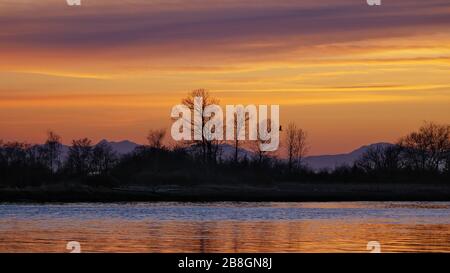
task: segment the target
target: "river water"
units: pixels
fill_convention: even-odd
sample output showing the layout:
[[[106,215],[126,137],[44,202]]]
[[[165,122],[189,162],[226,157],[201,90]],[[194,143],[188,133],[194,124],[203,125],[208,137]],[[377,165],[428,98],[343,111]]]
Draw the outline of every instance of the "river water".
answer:
[[[450,202],[353,202],[275,203],[266,202],[254,203],[230,202],[200,203],[156,202],[158,203],[113,203],[95,204],[85,203],[63,204],[0,204],[0,252],[71,252],[67,248],[67,243],[71,241],[79,242],[81,252],[259,252],[368,252],[367,247],[368,242],[375,241],[379,243],[381,252],[450,252]]]

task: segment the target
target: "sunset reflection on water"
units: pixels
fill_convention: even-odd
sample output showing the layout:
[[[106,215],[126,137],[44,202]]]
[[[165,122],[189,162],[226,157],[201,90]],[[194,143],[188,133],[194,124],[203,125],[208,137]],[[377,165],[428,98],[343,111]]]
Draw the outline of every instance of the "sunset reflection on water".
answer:
[[[77,241],[81,243],[82,252],[277,252],[368,252],[366,248],[368,241],[380,241],[383,252],[450,252],[450,212],[448,203],[325,203],[231,204],[204,204],[200,205],[170,203],[165,204],[83,205],[62,205],[58,207],[31,205],[25,208],[18,205],[3,205],[0,214],[0,252],[70,252],[65,248],[68,241]],[[275,214],[267,219],[253,219],[245,213],[262,214]],[[20,215],[20,209],[33,211],[33,215]],[[210,216],[215,212],[221,215]]]

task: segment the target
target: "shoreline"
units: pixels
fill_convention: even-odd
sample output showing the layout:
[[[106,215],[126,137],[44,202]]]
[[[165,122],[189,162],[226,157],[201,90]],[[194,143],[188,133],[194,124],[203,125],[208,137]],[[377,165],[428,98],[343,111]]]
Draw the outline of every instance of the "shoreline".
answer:
[[[276,185],[257,186],[241,185],[230,186],[210,185],[168,185],[156,187],[131,186],[124,188],[110,188],[71,187],[67,188],[57,187],[14,189],[0,189],[0,203],[68,203],[83,202],[98,203],[121,202],[221,202],[229,201],[242,202],[317,202],[362,201],[450,201],[450,186],[442,184],[371,184],[367,183],[349,184],[312,184],[285,183]]]

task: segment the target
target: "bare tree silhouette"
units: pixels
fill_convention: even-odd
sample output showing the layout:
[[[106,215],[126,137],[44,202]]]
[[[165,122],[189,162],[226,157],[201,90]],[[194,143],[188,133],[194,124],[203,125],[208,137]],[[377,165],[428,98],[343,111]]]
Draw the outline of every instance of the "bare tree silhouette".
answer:
[[[443,125],[430,122],[425,122],[425,124],[419,128],[419,130],[401,138],[398,144],[402,147],[405,163],[410,169],[422,171],[437,171],[445,167],[450,149],[450,125]]]
[[[244,129],[245,129],[246,125],[246,123],[250,120],[250,116],[246,113],[244,111],[244,115],[243,119],[239,119],[238,113],[234,113],[234,125],[233,123],[234,129],[234,139],[233,144],[234,148],[233,161],[238,164],[239,158],[239,151],[241,139],[240,141],[239,136],[239,132]]]
[[[56,172],[61,166],[61,157],[62,147],[61,138],[58,134],[53,131],[49,130],[47,133],[47,138],[45,144],[39,148],[39,152],[42,159],[48,167],[52,172]]]
[[[288,168],[290,172],[293,168],[297,168],[301,167],[302,161],[308,150],[307,139],[307,133],[302,128],[298,128],[296,124],[291,122],[288,125],[286,129],[286,141],[288,156]]]
[[[148,142],[150,147],[159,149],[163,148],[163,146],[162,142],[166,134],[166,130],[164,129],[161,129],[157,130],[150,130],[147,137]]]
[[[193,129],[193,136],[197,135],[203,136],[203,128],[204,128],[206,123],[211,119],[203,116],[206,107],[215,104],[219,104],[219,100],[211,95],[209,91],[205,89],[198,89],[190,92],[186,98],[182,99],[182,104],[188,107],[193,115],[197,115],[200,119],[200,121],[196,121],[193,117],[191,120],[191,125]],[[201,147],[201,153],[203,162],[215,163],[217,159],[217,155],[219,151],[219,141],[215,140],[208,140],[204,137],[200,140],[197,140],[193,137],[194,140],[191,142],[197,147]],[[202,105],[200,106],[195,104],[195,97],[202,97]]]
[[[104,174],[109,172],[117,163],[119,159],[117,153],[113,151],[113,149],[108,143],[102,142],[94,146],[92,150],[91,157],[92,157],[90,161],[91,166],[90,168],[92,173],[97,174]]]
[[[363,170],[368,173],[371,172],[388,172],[392,173],[400,169],[402,165],[401,160],[401,147],[394,145],[378,145],[369,147],[365,153],[355,162],[355,166]]]
[[[268,158],[271,153],[262,148],[264,144],[268,144],[271,140],[270,139],[266,140],[265,141],[263,137],[261,137],[262,132],[260,132],[259,128],[261,128],[261,126],[259,126],[258,130],[257,139],[256,141],[253,141],[254,145],[253,144],[253,149],[256,155],[257,164],[261,166]],[[263,121],[261,121],[267,123],[267,130],[270,131],[272,130],[272,122],[270,118]],[[278,127],[277,130],[279,129]]]
[[[91,155],[92,149],[91,141],[87,137],[82,139],[74,140],[72,142],[72,146],[70,147],[68,157],[66,163],[66,167],[71,174],[84,176],[88,175],[91,170]]]

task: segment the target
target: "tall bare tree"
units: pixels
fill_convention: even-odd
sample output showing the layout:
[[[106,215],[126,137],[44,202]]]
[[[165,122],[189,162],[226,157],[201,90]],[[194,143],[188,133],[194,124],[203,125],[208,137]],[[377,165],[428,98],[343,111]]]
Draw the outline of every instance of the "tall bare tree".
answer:
[[[161,129],[157,130],[150,130],[147,137],[148,142],[150,146],[150,147],[159,149],[163,148],[163,140],[166,134],[166,130],[164,129]]]
[[[61,137],[55,132],[51,130],[47,132],[47,138],[45,144],[41,146],[39,150],[40,156],[50,170],[53,172],[57,171],[60,167],[61,163],[61,156],[62,148]]]
[[[241,140],[239,140],[239,132],[246,127],[246,123],[249,121],[250,117],[244,111],[244,117],[243,119],[239,119],[238,114],[234,112],[234,139],[233,143],[234,149],[233,161],[238,164],[239,158],[239,152],[240,144]]]
[[[272,140],[270,139],[264,140],[263,136],[262,138],[262,133],[259,129],[263,127],[261,124],[258,127],[257,140],[251,142],[253,147],[252,149],[254,152],[256,156],[256,160],[259,165],[263,165],[261,164],[266,161],[270,156],[275,154],[274,152],[270,152],[262,148],[265,144],[269,144]],[[272,130],[272,120],[269,118],[260,122],[265,123],[267,124],[267,129],[270,133]],[[275,130],[280,130],[281,132],[281,127],[279,128],[275,128]]]
[[[199,124],[196,124],[196,121],[193,117],[191,120],[191,125],[193,129],[193,135],[197,134],[201,134],[203,136],[203,129],[210,118],[204,117],[203,114],[206,107],[210,105],[219,104],[219,100],[211,95],[209,91],[205,89],[198,89],[190,92],[186,98],[182,99],[182,104],[188,107],[194,115],[196,115],[201,118]],[[204,136],[201,140],[194,140],[193,143],[201,148],[202,158],[204,162],[216,162],[219,149],[219,141],[215,140],[207,140]],[[195,97],[202,97],[202,105],[200,106],[195,104]],[[201,132],[195,130],[202,130]]]
[[[301,167],[302,161],[308,150],[307,137],[307,133],[303,129],[299,128],[296,124],[291,122],[288,125],[286,129],[286,141],[288,156],[288,166],[289,170],[296,168]]]
[[[254,148],[253,150],[256,156],[256,160],[259,165],[260,165],[267,160],[269,156],[269,152],[261,148],[263,144],[265,144],[269,142],[268,140],[261,140],[259,137],[258,140],[254,141]]]

